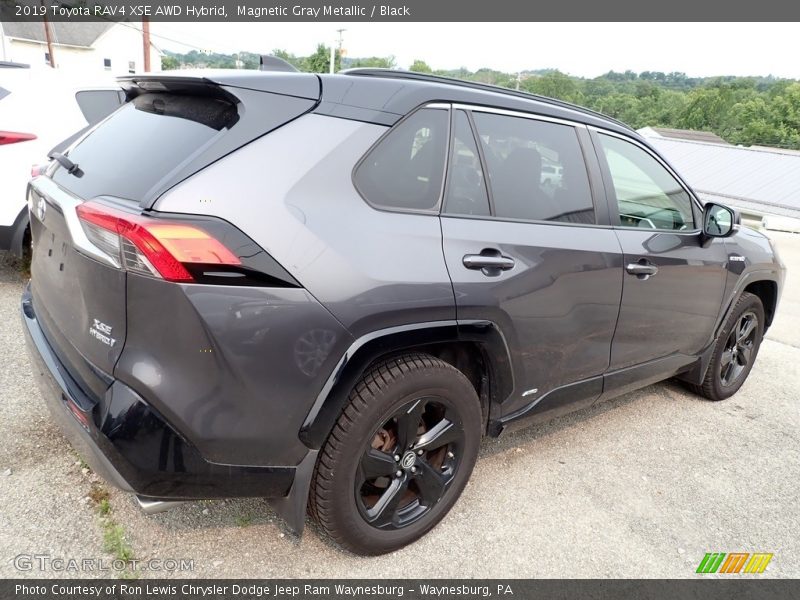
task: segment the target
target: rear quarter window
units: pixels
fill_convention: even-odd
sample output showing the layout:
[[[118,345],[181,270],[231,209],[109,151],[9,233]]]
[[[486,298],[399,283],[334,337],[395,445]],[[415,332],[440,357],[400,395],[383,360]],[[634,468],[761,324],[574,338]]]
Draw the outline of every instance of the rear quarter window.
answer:
[[[431,108],[418,110],[397,125],[371,149],[357,167],[354,176],[355,186],[368,203],[378,208],[416,211],[437,209],[442,189],[442,184],[447,148],[448,126],[448,110]]]
[[[0,87],[0,101],[11,93],[10,91],[2,87]]]

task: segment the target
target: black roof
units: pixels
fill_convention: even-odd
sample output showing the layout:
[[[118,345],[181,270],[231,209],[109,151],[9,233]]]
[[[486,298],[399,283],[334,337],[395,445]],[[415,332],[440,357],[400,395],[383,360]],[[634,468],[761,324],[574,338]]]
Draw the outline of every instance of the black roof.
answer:
[[[618,124],[630,130],[629,126],[613,118],[596,111],[564,101],[544,96],[495,85],[459,79],[451,77],[408,71],[380,68],[355,68],[342,71],[341,74],[372,77],[380,77],[394,79],[420,81],[506,95],[547,104],[579,112]]]
[[[423,104],[437,101],[484,105],[502,109],[530,112],[602,127],[638,137],[630,127],[612,118],[588,109],[562,101],[497,86],[420,73],[385,69],[351,69],[336,75],[320,75],[323,91],[321,103],[316,112],[391,125],[404,115]]]
[[[172,81],[175,85],[182,81],[199,79],[211,84],[257,90],[319,100],[315,113],[391,126],[401,118],[423,104],[435,102],[457,102],[532,113],[598,126],[639,138],[635,131],[616,120],[591,110],[558,100],[500,87],[425,74],[383,69],[352,69],[336,75],[246,70],[221,70],[175,71],[164,73],[127,76],[119,79],[125,87],[150,80]]]

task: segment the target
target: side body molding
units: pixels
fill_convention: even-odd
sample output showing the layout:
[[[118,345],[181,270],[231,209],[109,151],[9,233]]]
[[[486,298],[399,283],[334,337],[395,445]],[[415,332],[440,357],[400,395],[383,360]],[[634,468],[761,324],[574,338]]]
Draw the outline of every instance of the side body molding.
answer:
[[[464,321],[449,320],[409,324],[383,329],[364,335],[353,342],[339,361],[320,392],[310,410],[299,433],[300,440],[313,451],[321,447],[345,406],[350,392],[371,363],[382,356],[421,346],[444,343],[473,342],[480,348],[489,372],[490,416],[494,415],[498,405],[512,394],[514,385],[510,354],[503,335],[494,323],[487,321]]]

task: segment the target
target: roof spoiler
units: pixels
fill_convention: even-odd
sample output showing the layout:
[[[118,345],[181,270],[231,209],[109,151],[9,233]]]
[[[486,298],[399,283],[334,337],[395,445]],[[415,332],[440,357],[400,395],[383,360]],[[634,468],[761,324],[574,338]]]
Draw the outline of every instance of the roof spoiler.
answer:
[[[298,72],[298,69],[285,60],[271,55],[260,55],[260,63],[259,70],[262,71],[285,72]]]
[[[125,93],[128,102],[137,96],[149,92],[167,92],[214,97],[233,102],[238,102],[237,98],[223,88],[217,83],[205,77],[189,77],[153,74],[133,75],[117,77],[117,81]]]

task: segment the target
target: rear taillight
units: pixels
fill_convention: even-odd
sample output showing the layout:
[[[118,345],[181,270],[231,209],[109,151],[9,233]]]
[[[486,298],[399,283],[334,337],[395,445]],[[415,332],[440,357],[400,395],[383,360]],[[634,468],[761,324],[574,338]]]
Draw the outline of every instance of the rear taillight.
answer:
[[[241,260],[223,244],[203,229],[192,224],[177,222],[130,213],[92,202],[87,202],[77,206],[76,210],[86,235],[95,246],[110,256],[118,264],[127,270],[158,277],[171,281],[190,282],[195,280],[187,266],[196,265],[220,265],[241,266]]]
[[[36,135],[29,133],[0,131],[0,145],[5,145],[38,139]]]

